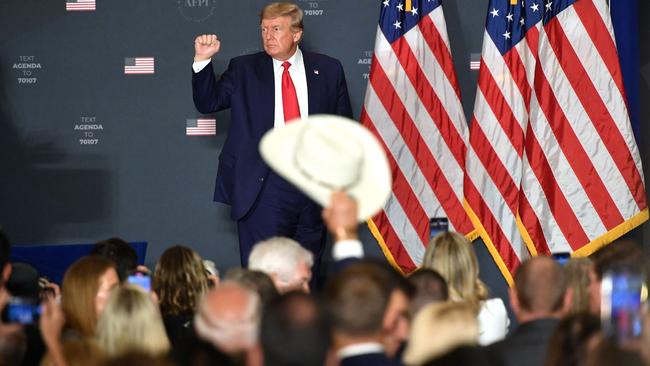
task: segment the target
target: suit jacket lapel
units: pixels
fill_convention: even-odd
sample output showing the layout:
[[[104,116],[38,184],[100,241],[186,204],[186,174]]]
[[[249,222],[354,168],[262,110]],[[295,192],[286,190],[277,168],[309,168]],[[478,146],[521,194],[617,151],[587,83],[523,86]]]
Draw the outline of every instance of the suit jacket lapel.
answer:
[[[321,77],[319,74],[318,66],[311,53],[302,51],[307,83],[308,97],[309,113],[310,115],[322,113],[324,112],[323,108],[321,104],[322,100],[320,93],[321,93]]]

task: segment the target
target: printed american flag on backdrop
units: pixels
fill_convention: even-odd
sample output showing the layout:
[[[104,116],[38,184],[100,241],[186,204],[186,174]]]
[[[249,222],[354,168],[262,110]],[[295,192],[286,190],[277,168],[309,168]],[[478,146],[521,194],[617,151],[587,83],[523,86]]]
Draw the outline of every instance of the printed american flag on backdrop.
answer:
[[[480,68],[480,62],[481,54],[479,53],[471,53],[470,56],[470,70],[479,70]]]
[[[92,11],[96,10],[96,4],[95,0],[66,0],[66,11]]]
[[[191,136],[195,136],[216,135],[216,119],[186,119],[186,135]]]
[[[429,218],[448,217],[449,229],[468,235],[472,235],[473,227],[463,207],[463,183],[466,143],[468,136],[467,126],[460,100],[460,93],[452,60],[441,1],[422,0],[418,1],[383,0],[368,85],[360,121],[375,134],[383,144],[392,170],[393,180],[392,194],[383,210],[369,221],[369,226],[389,260],[404,272],[410,272],[420,264],[430,235]]]
[[[507,280],[512,281],[511,274],[521,262],[530,255],[569,252],[576,256],[587,255],[647,220],[648,214],[640,156],[632,132],[607,0],[491,0],[489,5],[466,166],[465,192],[469,214]]]
[[[154,74],[154,66],[155,62],[154,57],[134,57],[130,58],[124,58],[124,74]]]

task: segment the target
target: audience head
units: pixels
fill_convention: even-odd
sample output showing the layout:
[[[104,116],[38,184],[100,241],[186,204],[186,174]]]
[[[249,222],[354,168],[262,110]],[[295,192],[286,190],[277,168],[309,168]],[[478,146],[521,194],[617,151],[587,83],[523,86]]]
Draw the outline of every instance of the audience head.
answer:
[[[280,293],[298,290],[309,292],[309,283],[312,277],[311,268],[313,264],[313,254],[298,243],[291,239],[283,237],[274,237],[267,240],[257,243],[253,248],[250,254],[248,268],[252,270],[259,270],[269,275]]]
[[[447,301],[449,297],[447,284],[444,278],[439,273],[434,270],[426,268],[420,268],[408,276],[408,280],[415,289],[415,293],[411,301],[411,313],[415,314],[423,307],[433,302],[442,302]]]
[[[570,313],[574,314],[590,311],[589,288],[590,283],[589,274],[592,266],[592,262],[590,258],[582,257],[584,258],[572,258],[565,264],[564,269],[565,275],[567,282],[567,288],[571,290],[572,299]]]
[[[596,317],[587,313],[581,313],[568,316],[561,320],[551,337],[548,348],[545,366],[573,366],[584,365],[588,354],[598,343],[601,338],[600,328],[600,320]]]
[[[39,281],[40,276],[38,270],[30,264],[17,262],[19,263],[12,263],[12,270],[8,279],[5,283],[6,288],[10,292],[12,296],[34,299],[35,300],[39,299],[41,288]]]
[[[351,338],[380,337],[382,330],[383,320],[390,298],[390,291],[384,284],[380,275],[374,270],[369,270],[368,266],[356,264],[344,269],[327,283],[324,294],[327,314],[334,333],[340,333]]]
[[[601,282],[604,275],[609,272],[629,272],[641,274],[648,284],[648,265],[647,258],[639,246],[635,242],[624,240],[619,240],[601,248],[590,256],[593,261],[592,269],[589,273],[590,283],[589,288],[590,310],[593,314],[598,316],[600,314],[601,294]]]
[[[101,366],[105,360],[105,356],[102,350],[96,342],[91,338],[82,338],[80,339],[67,339],[63,342],[61,351],[66,363],[66,366]],[[48,353],[43,359],[40,366],[58,366],[58,364],[54,362]]]
[[[159,297],[161,311],[164,316],[181,314],[194,313],[202,296],[207,292],[208,286],[208,281],[201,257],[194,251],[187,247],[178,245],[171,247],[164,251],[156,265],[153,278],[153,289]]]
[[[265,308],[262,319],[260,338],[265,365],[302,366],[319,366],[324,364],[329,346],[329,333],[325,319],[318,305],[310,295],[300,292],[289,292],[274,300]]]
[[[487,299],[487,289],[483,283],[479,278],[479,270],[478,261],[471,244],[464,236],[455,232],[443,232],[432,238],[425,252],[422,267],[435,270],[441,274],[445,279],[449,288],[450,298],[453,301],[465,301],[471,305],[475,313],[479,312],[482,300]]]
[[[393,356],[407,337],[409,329],[409,298],[412,294],[412,289],[406,281],[397,274],[387,265],[366,260],[349,266],[340,272],[327,283],[324,294],[326,310],[334,333],[336,338],[352,341],[366,339],[374,339],[384,344],[386,355]]]
[[[614,339],[601,339],[596,342],[596,345],[591,347],[586,357],[585,366],[645,366],[649,365],[645,361],[640,351],[632,348],[620,345]]]
[[[410,306],[410,302],[415,293],[415,288],[399,273],[384,260],[378,260],[368,259],[364,261],[380,274],[383,282],[389,292],[389,302],[383,320],[383,327],[382,342],[386,354],[390,357],[394,357],[407,340],[409,334],[411,317]]]
[[[154,355],[164,354],[169,350],[170,346],[159,310],[148,293],[139,287],[127,284],[117,288],[113,291],[106,306],[97,323],[96,335],[100,345],[108,356],[113,357],[121,355],[131,351],[137,351]]]
[[[110,359],[101,366],[174,366],[174,363],[173,363],[165,357],[161,356],[156,356],[145,353],[139,352],[129,352],[120,356]]]
[[[18,328],[8,331],[3,331],[0,337],[0,366],[21,365],[27,349],[27,339],[23,329]]]
[[[408,365],[420,365],[445,353],[457,347],[464,345],[477,345],[479,333],[477,319],[469,304],[460,302],[442,302],[426,305],[421,311],[417,313],[414,319],[408,344],[404,354],[404,362]]]
[[[123,282],[127,279],[128,275],[135,271],[137,267],[137,254],[134,248],[129,245],[126,241],[120,238],[110,238],[105,240],[100,241],[95,244],[91,252],[92,255],[97,255],[111,260],[115,265],[120,281]]]
[[[66,272],[63,279],[61,304],[66,317],[67,327],[76,331],[85,336],[94,336],[96,322],[104,308],[112,289],[119,284],[119,279],[113,263],[109,260],[98,256],[87,256],[81,258],[71,265]]]
[[[567,296],[567,284],[563,269],[556,261],[549,257],[539,256],[524,261],[517,269],[514,276],[514,287],[510,288],[510,298],[513,309],[520,323],[547,317],[561,317],[569,309],[571,296]]]
[[[259,327],[261,311],[260,299],[256,292],[232,281],[225,281],[209,292],[201,300],[198,311],[194,319],[194,326],[198,337],[208,342],[218,349],[229,354],[236,354],[248,351],[257,344],[257,338]]]
[[[258,293],[262,304],[264,306],[279,296],[278,291],[275,286],[272,279],[264,272],[242,268],[234,268],[226,273],[225,279],[236,282]]]

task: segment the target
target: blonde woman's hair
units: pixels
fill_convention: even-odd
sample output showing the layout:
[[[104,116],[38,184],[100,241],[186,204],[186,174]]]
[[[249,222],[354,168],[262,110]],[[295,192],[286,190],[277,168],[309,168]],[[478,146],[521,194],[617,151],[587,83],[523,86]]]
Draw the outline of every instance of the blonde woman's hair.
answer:
[[[155,268],[153,279],[153,288],[160,300],[160,310],[163,315],[177,315],[183,313],[194,313],[202,296],[207,292],[208,287],[207,274],[201,258],[195,251],[185,246],[178,245],[169,248],[162,254]]]
[[[571,314],[575,314],[589,311],[589,295],[588,290],[590,282],[589,276],[589,272],[593,264],[592,260],[586,257],[581,258],[572,258],[565,264],[564,269],[565,276],[567,283],[567,288],[572,289],[572,304],[569,313]]]
[[[65,273],[62,285],[62,290],[61,305],[66,318],[66,327],[74,330],[86,337],[93,337],[95,334],[95,328],[97,320],[95,302],[96,296],[100,286],[100,278],[110,269],[116,270],[114,264],[109,260],[98,256],[92,255],[83,257],[72,264]]]
[[[104,364],[105,358],[101,349],[93,338],[80,338],[78,339],[67,339],[62,342],[62,352],[67,366],[99,366]],[[50,354],[46,353],[40,364],[42,366],[55,366],[57,365],[52,359]]]
[[[105,308],[99,319],[96,330],[98,342],[108,357],[115,357],[131,351],[138,351],[153,355],[159,355],[169,351],[170,346],[159,310],[147,293],[139,287],[132,285],[126,285],[115,289],[111,295]]]
[[[477,319],[468,303],[458,302],[445,302],[443,303],[433,303],[426,306],[417,313],[413,320],[407,347],[405,350],[403,360],[406,365],[420,365],[449,351],[459,346],[466,345],[474,345],[478,343],[479,332]]]
[[[432,269],[440,273],[445,279],[449,288],[450,298],[453,301],[466,301],[477,315],[480,310],[482,301],[486,300],[488,295],[487,289],[483,282],[479,279],[479,268],[477,259],[470,242],[463,236],[454,232],[445,232],[439,234],[432,238],[425,252],[422,267]]]

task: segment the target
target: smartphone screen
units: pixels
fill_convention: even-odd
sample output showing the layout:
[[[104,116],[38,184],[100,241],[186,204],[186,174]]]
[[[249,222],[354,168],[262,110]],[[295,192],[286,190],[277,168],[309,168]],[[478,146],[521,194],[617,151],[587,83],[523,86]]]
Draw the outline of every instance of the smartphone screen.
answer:
[[[557,263],[561,265],[565,265],[570,259],[571,258],[571,254],[568,252],[558,252],[552,254],[552,258],[556,260]]]
[[[443,232],[447,232],[449,227],[448,223],[448,219],[445,217],[435,217],[430,219],[430,239]]]
[[[618,341],[622,342],[641,336],[643,316],[642,309],[642,304],[647,296],[647,289],[645,284],[641,275],[627,272],[608,272],[603,277],[601,284],[601,319],[604,333],[608,336],[616,338]]]
[[[35,300],[16,297],[12,297],[6,307],[6,318],[8,322],[13,323],[30,324],[37,323],[41,313],[41,305]]]
[[[145,291],[150,292],[151,290],[151,277],[145,274],[139,273],[138,273],[128,276],[128,283],[133,284],[139,286],[145,290]]]

